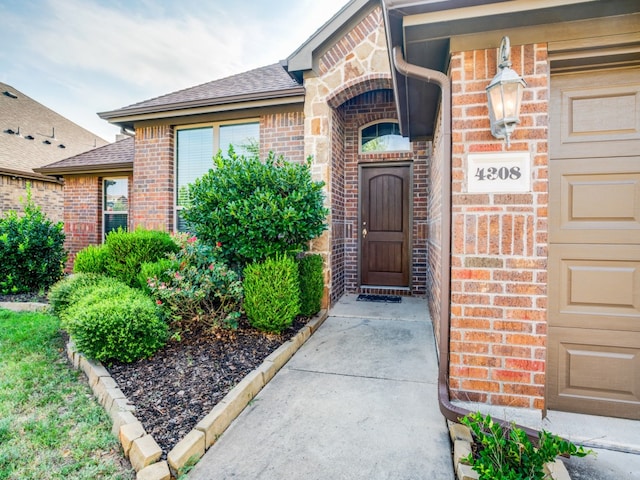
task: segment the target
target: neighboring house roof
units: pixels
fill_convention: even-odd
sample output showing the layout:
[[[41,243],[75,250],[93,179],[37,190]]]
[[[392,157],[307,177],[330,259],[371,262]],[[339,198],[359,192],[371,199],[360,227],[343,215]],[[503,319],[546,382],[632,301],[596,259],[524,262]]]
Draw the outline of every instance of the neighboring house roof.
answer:
[[[135,143],[133,137],[128,137],[124,139],[56,162],[37,169],[36,171],[43,174],[58,176],[67,174],[90,173],[98,172],[103,173],[129,171],[133,170],[133,164]]]
[[[33,171],[34,169],[61,159],[84,152],[95,147],[107,144],[105,140],[101,138],[27,96],[9,85],[0,82],[0,173],[29,178],[56,181]]]
[[[302,102],[304,98],[304,87],[290,76],[280,64],[276,63],[179,91],[144,101],[119,109],[97,114],[102,118],[126,128],[132,128],[135,121],[208,113],[217,111],[242,109],[270,105],[275,100],[278,104]]]

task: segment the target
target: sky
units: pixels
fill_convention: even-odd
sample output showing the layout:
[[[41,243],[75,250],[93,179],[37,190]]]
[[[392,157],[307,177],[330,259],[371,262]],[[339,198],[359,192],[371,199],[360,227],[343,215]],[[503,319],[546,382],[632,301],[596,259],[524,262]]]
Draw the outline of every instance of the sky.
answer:
[[[292,53],[349,1],[341,0],[0,0],[0,80],[33,99],[108,141],[114,141],[119,129],[98,117],[97,112],[111,111],[148,99],[280,61]]]

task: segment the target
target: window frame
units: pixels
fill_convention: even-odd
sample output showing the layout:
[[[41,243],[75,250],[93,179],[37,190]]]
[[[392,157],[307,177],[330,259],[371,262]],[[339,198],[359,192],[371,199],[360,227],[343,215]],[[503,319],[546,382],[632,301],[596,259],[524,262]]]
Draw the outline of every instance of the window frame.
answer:
[[[178,183],[179,179],[178,170],[179,166],[178,149],[178,132],[181,130],[190,130],[204,128],[212,128],[212,150],[214,157],[220,149],[220,127],[234,125],[253,124],[257,124],[259,135],[258,141],[260,145],[260,133],[261,123],[259,117],[246,118],[231,120],[227,120],[175,126],[174,155],[174,175],[173,222],[173,232],[179,232],[178,227],[179,213],[185,206],[178,206],[178,201],[179,187]],[[227,151],[222,153],[226,155]]]
[[[101,181],[102,193],[101,197],[102,225],[101,231],[102,243],[106,241],[107,232],[105,231],[106,227],[106,217],[107,213],[114,214],[126,215],[126,224],[127,232],[129,229],[129,216],[130,194],[130,180],[129,176],[123,175],[118,175],[114,176],[102,177]],[[106,206],[107,198],[106,196],[107,192],[106,181],[125,180],[127,183],[127,210],[125,211],[107,210]]]
[[[399,126],[398,120],[390,118],[382,118],[367,123],[363,125],[358,128],[358,154],[363,155],[382,155],[392,153],[407,153],[412,152],[413,148],[412,142],[408,140],[408,145],[407,149],[395,150],[373,151],[363,151],[362,136],[363,130],[377,124],[391,123]]]

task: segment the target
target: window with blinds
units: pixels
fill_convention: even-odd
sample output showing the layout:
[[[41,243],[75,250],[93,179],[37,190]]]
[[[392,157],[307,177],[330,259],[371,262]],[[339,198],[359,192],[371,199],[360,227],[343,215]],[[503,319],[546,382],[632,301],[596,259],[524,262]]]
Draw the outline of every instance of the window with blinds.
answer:
[[[105,178],[103,181],[103,241],[108,233],[120,227],[127,231],[128,223],[128,207],[129,203],[128,178]]]
[[[178,129],[176,135],[176,193],[175,197],[176,231],[187,231],[188,228],[181,214],[181,210],[189,205],[188,185],[209,171],[213,166],[213,158],[215,153],[219,151],[226,155],[231,144],[238,155],[249,156],[259,156],[259,122],[234,123],[221,123]]]

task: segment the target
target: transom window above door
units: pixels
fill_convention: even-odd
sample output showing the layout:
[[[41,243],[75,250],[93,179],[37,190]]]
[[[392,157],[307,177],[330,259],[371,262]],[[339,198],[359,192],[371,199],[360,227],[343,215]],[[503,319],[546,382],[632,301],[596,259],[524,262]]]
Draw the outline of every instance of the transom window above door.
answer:
[[[409,139],[400,135],[399,124],[395,121],[386,120],[363,126],[360,130],[360,153],[402,152],[411,150],[411,145]]]
[[[180,128],[176,130],[176,193],[175,198],[176,230],[185,231],[186,227],[180,213],[183,208],[189,205],[188,186],[209,171],[213,166],[213,157],[219,150],[226,156],[231,144],[238,155],[250,156],[259,155],[259,121],[245,121],[239,122],[224,122]]]

